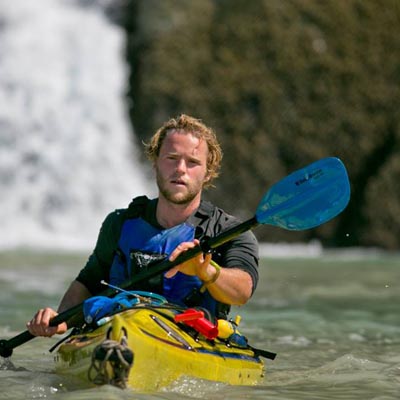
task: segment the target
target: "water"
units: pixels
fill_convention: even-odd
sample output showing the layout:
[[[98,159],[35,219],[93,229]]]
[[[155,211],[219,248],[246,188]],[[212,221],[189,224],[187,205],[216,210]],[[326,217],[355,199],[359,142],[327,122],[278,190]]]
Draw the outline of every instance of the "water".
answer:
[[[51,354],[47,351],[56,339],[37,338],[17,348],[11,358],[12,366],[3,364],[0,373],[0,399],[27,399],[46,398],[69,399],[185,399],[196,398],[219,399],[285,399],[289,400],[330,399],[397,399],[400,388],[400,323],[399,308],[400,256],[380,254],[324,254],[311,258],[288,258],[264,259],[260,269],[260,284],[254,297],[245,307],[235,309],[233,313],[242,315],[241,331],[247,335],[252,345],[279,353],[275,361],[267,361],[267,373],[263,383],[254,387],[236,387],[187,379],[183,379],[163,392],[152,394],[137,393],[131,390],[121,391],[112,387],[84,388],[81,383],[54,374]],[[71,253],[44,253],[28,251],[0,252],[0,338],[9,338],[24,330],[24,324],[38,308],[47,305],[56,306],[63,291],[85,261],[86,255]]]

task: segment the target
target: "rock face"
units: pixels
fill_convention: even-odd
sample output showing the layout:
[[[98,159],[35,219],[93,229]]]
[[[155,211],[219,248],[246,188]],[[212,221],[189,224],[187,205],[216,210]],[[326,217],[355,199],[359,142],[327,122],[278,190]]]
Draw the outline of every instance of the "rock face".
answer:
[[[336,220],[314,231],[297,234],[263,228],[256,234],[264,240],[305,240],[317,238],[327,245],[375,245],[393,249],[400,248],[400,165],[398,109],[400,105],[399,38],[396,34],[400,13],[396,0],[388,1],[383,8],[374,1],[319,2],[244,1],[240,0],[191,2],[185,1],[133,0],[125,4],[126,9],[120,21],[127,30],[127,58],[131,67],[129,90],[131,120],[140,139],[145,140],[165,119],[183,112],[197,116],[215,128],[223,146],[225,155],[222,174],[216,187],[207,195],[233,213],[244,215],[254,209],[263,191],[287,173],[321,157],[338,155],[348,168],[352,184],[352,200],[347,210]]]

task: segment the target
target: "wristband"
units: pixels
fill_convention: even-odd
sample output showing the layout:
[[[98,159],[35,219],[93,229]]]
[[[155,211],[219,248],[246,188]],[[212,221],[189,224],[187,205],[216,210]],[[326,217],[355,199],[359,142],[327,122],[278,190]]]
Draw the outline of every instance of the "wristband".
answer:
[[[221,268],[215,261],[211,260],[210,263],[215,269],[215,271],[216,271],[214,275],[211,279],[207,281],[203,281],[203,285],[201,286],[200,291],[201,293],[205,292],[207,286],[211,284],[215,283],[219,276],[221,271]]]

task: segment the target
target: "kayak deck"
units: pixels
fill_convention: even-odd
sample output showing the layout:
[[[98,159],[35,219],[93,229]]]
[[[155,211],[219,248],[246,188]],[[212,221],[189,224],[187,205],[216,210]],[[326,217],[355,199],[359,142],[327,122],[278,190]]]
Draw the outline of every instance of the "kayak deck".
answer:
[[[168,386],[181,377],[190,377],[221,382],[233,385],[253,385],[259,383],[264,375],[264,364],[250,346],[237,346],[224,339],[207,339],[192,328],[174,321],[175,311],[165,307],[150,307],[141,305],[118,313],[105,319],[105,323],[96,329],[73,335],[60,346],[55,358],[57,372],[76,376],[93,383],[100,384],[109,383],[145,391],[155,391]]]

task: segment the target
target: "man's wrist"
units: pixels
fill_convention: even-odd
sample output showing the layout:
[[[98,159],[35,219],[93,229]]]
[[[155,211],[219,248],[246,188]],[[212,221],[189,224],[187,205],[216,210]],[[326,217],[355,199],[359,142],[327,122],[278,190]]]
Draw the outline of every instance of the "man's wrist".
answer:
[[[214,275],[209,279],[207,280],[202,280],[203,284],[200,290],[202,292],[206,291],[206,287],[216,282],[221,272],[221,268],[215,261],[211,260],[210,262],[210,266],[211,265],[214,267],[215,271]]]

